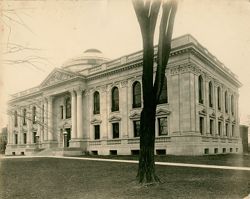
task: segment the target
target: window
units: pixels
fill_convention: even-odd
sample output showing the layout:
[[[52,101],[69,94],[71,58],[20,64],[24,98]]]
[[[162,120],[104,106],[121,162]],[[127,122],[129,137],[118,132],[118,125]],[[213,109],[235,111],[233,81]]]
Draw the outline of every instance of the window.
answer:
[[[235,96],[231,95],[231,112],[233,116],[234,114],[234,97]]]
[[[140,82],[137,81],[133,83],[133,108],[136,108],[141,107],[141,86]]]
[[[235,135],[235,127],[236,126],[232,125],[232,137],[236,136]]]
[[[63,106],[60,106],[61,119],[65,118],[63,116],[64,113]]]
[[[71,100],[69,96],[68,99],[67,97],[65,103],[66,101],[66,119],[71,118]]]
[[[213,107],[213,86],[211,80],[209,83],[209,107]]]
[[[225,93],[225,112],[228,113],[228,94],[226,90]]]
[[[138,119],[137,121],[133,121],[134,133],[134,137],[139,137],[140,135],[140,122]]]
[[[200,74],[198,81],[199,96],[199,103],[203,104],[203,79],[201,75]]]
[[[119,138],[119,123],[112,123],[113,139],[115,138]]]
[[[18,134],[15,134],[15,144],[18,144]]]
[[[23,143],[26,144],[27,142],[27,134],[25,132],[23,135]]]
[[[24,109],[23,112],[23,125],[25,126],[27,124],[26,121],[26,109]]]
[[[17,111],[15,111],[14,114],[14,126],[17,127],[18,125],[18,120]]]
[[[222,122],[219,121],[218,124],[218,135],[221,135],[222,131]]]
[[[37,120],[36,115],[36,108],[35,105],[32,109],[32,120],[34,125],[36,122],[36,118]]]
[[[219,86],[217,89],[217,100],[218,110],[221,110],[221,90]]]
[[[204,132],[204,119],[205,118],[201,117],[199,119],[199,129],[201,134],[205,133]]]
[[[214,122],[211,118],[210,120],[210,133],[212,136],[214,129]]]
[[[225,135],[228,136],[229,130],[229,126],[227,122],[225,128],[226,128],[225,131]]]
[[[112,109],[111,107],[112,112],[115,111],[119,111],[119,92],[117,87],[114,87],[112,90]]]
[[[158,124],[159,132],[159,136],[164,135],[168,135],[168,124],[167,117],[161,117],[163,118],[158,118]]]
[[[163,86],[162,88],[161,95],[160,95],[158,104],[168,103],[168,99],[167,84],[167,79],[165,76]]]
[[[100,139],[100,125],[94,125],[94,138],[95,140]]]
[[[33,143],[37,143],[37,136],[36,138],[37,132],[33,132]]]
[[[96,114],[100,114],[100,96],[99,92],[95,91],[93,97],[94,99],[93,104],[94,102],[94,108],[93,113]]]
[[[45,111],[44,105],[42,105],[42,114],[43,112],[42,117],[42,121],[44,124]]]

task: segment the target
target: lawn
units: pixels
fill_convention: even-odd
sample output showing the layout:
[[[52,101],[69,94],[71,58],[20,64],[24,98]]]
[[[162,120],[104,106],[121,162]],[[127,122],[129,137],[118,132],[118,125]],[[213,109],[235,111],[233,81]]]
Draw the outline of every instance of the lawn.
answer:
[[[157,172],[163,183],[159,185],[151,187],[141,187],[136,184],[134,180],[136,175],[137,164],[103,162],[93,161],[46,158],[24,158],[20,159],[0,159],[0,198],[7,199],[23,199],[37,198],[48,199],[72,199],[112,199],[128,199],[177,198],[217,198],[221,199],[226,198],[242,198],[250,193],[250,171],[242,171],[211,169],[206,169],[166,166],[156,166]]]

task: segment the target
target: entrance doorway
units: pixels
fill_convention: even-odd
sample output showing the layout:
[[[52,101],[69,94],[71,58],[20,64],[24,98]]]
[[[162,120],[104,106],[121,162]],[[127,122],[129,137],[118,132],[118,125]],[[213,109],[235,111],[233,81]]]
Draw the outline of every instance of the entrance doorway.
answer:
[[[71,129],[69,128],[65,128],[65,132],[66,132],[64,135],[64,147],[69,147],[69,142],[71,138]]]

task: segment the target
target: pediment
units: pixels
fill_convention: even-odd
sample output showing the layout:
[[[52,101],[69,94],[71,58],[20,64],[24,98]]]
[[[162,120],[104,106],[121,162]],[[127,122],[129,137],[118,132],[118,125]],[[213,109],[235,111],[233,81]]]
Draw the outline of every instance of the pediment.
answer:
[[[211,114],[210,115],[211,118],[215,118],[216,116],[214,112]]]
[[[128,117],[131,119],[136,119],[140,118],[140,113],[136,112],[134,112]]]
[[[100,124],[102,121],[98,119],[94,118],[95,119],[91,120],[91,124]]]
[[[73,73],[60,69],[57,68],[53,70],[41,84],[40,87],[46,87],[60,83],[68,80],[73,78],[77,76],[78,75]]]
[[[157,110],[156,113],[157,116],[166,115],[170,115],[171,112],[167,110],[161,108]]]
[[[203,108],[200,112],[199,110],[199,114],[202,115],[206,115],[207,113],[208,112],[204,109]]]
[[[224,120],[224,118],[222,114],[218,119],[220,120]]]
[[[109,119],[110,123],[111,122],[121,121],[121,118],[117,116],[111,116]]]

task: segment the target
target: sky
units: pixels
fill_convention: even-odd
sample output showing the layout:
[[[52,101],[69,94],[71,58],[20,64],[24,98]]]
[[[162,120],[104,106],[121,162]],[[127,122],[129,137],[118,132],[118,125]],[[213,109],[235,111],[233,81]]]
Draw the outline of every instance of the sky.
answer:
[[[131,0],[78,0],[58,1],[54,0],[36,1],[31,0],[27,1],[10,1],[5,0],[0,2],[0,8],[3,8],[0,14],[0,53],[0,83],[0,127],[5,126],[7,121],[6,108],[6,102],[11,94],[39,85],[55,67],[59,67],[70,58],[80,56],[87,48],[96,48],[102,51],[105,56],[109,58],[116,58],[142,49],[142,44],[139,26],[134,12]],[[232,71],[236,74],[243,85],[240,89],[240,98],[239,103],[241,123],[246,123],[250,118],[250,93],[250,0],[179,0],[179,4],[176,16],[174,28],[173,37],[181,36],[188,33],[192,35],[205,47]],[[28,48],[15,53],[6,53],[12,44],[19,44]],[[27,59],[25,58],[30,58],[34,61],[35,65],[27,64],[8,64],[8,61]],[[155,42],[157,44],[158,32],[156,31]]]

